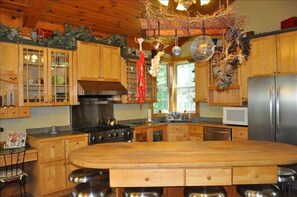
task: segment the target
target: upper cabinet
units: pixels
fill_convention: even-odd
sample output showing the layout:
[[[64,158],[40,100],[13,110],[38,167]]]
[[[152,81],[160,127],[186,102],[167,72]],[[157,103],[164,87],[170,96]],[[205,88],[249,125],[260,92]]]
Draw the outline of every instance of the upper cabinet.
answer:
[[[80,80],[113,81],[120,81],[121,77],[121,61],[120,48],[118,47],[108,45],[104,45],[96,43],[93,43],[78,41],[77,54],[77,70],[78,74],[77,79]]]
[[[208,76],[207,72],[208,74],[207,68],[208,70],[208,62],[197,62],[195,66],[195,102],[206,102],[207,100],[207,96]]]
[[[61,105],[70,105],[73,103],[72,90],[73,90],[72,83],[72,51],[56,49],[49,49],[44,47],[40,47],[25,45],[19,45],[19,79],[19,102],[20,106],[38,106]]]
[[[137,75],[137,59],[128,59],[127,62],[127,71],[126,69],[127,75],[127,88],[128,92],[127,101],[129,103],[136,103],[138,102],[138,98],[137,94],[138,90]],[[157,97],[156,78],[151,76],[148,71],[149,71],[150,67],[150,62],[145,62],[145,67],[144,65],[145,72],[146,92],[146,96],[144,102],[155,102]]]
[[[7,81],[7,82],[16,83],[18,79],[18,45],[13,43],[10,43],[0,42],[0,80]]]
[[[276,35],[277,43],[277,72],[282,74],[291,73],[297,73],[297,31],[292,31],[294,32],[289,32]]]

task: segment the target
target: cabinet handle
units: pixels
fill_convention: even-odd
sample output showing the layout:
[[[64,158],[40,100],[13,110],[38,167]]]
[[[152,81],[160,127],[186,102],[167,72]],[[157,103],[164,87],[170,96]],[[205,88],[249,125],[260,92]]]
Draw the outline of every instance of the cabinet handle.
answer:
[[[207,176],[207,180],[211,180],[211,176]]]
[[[53,146],[52,144],[52,148],[55,148],[54,144]]]
[[[257,178],[255,179],[259,178],[259,174],[254,174],[254,178]]]
[[[146,178],[143,180],[148,181],[151,179],[149,177],[144,177]]]
[[[79,145],[79,142],[75,143],[78,145]]]
[[[14,111],[12,114],[16,114]]]

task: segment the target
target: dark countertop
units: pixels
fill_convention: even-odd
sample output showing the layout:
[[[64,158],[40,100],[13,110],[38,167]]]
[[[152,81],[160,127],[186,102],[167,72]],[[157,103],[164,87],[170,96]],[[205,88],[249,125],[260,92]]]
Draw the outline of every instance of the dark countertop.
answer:
[[[70,131],[60,131],[56,134],[52,135],[54,134],[44,133],[28,134],[28,136],[29,136],[40,139],[57,138],[62,137],[80,135],[87,135],[87,134],[82,132],[69,130]]]

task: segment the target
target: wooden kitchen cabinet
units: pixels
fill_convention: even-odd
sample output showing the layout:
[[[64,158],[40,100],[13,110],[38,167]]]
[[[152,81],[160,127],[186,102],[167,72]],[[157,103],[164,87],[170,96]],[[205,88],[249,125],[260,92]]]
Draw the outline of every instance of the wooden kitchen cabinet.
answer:
[[[21,118],[27,118],[31,116],[30,109],[30,107],[8,107],[6,108],[0,108],[0,119],[4,119]]]
[[[281,74],[296,73],[297,73],[297,31],[293,31],[293,32],[282,33],[276,35],[277,43],[277,73]]]
[[[134,128],[133,133],[133,142],[147,142],[147,129],[145,128]]]
[[[195,102],[205,102],[207,101],[207,97],[208,77],[208,62],[202,62],[200,63],[196,63],[195,68]]]
[[[27,45],[19,45],[19,64],[20,62],[19,71],[19,106],[39,106],[62,105],[69,105],[73,104],[72,69],[72,51],[57,49],[50,49],[43,47],[39,47]]]
[[[16,83],[18,80],[18,44],[10,43],[0,42],[0,82],[1,80],[6,81],[12,83]]]
[[[68,159],[68,155],[71,151],[81,147],[87,146],[87,134],[79,134],[77,135],[66,135],[58,137],[40,138],[29,135],[27,140],[29,144],[33,147],[37,149],[38,155],[38,159],[31,175],[29,176],[33,176],[36,182],[34,190],[34,196],[41,196],[54,195],[59,196],[62,194],[69,193],[68,189],[72,188],[73,184],[68,181],[68,176],[71,171],[78,168],[78,167],[69,163]]]
[[[127,103],[138,103],[138,92],[137,73],[137,59],[128,59],[127,62],[127,91],[128,89]],[[150,67],[150,62],[145,62],[145,67],[144,65],[145,72],[146,92],[146,96],[144,100],[144,102],[155,102],[157,97],[157,89],[156,78],[151,76],[148,71],[149,71]]]
[[[203,141],[203,125],[193,124],[189,124],[188,127],[188,134],[187,134],[189,142],[190,141]]]
[[[96,43],[77,41],[77,70],[78,74],[77,79],[80,80],[84,80],[107,81],[114,81],[119,82],[121,79],[121,61],[120,48],[118,47],[108,45],[104,45]]]
[[[167,140],[170,141],[186,141],[187,139],[187,134],[188,128],[187,124],[183,124],[175,123],[173,124],[168,124],[167,129]]]
[[[277,68],[276,47],[276,35],[269,35],[271,36],[267,36],[255,38],[251,39],[251,53],[249,57],[250,73],[251,76],[259,76],[272,75],[277,73]]]
[[[246,127],[232,127],[232,140],[247,140],[248,138],[248,128]]]
[[[238,69],[240,69],[241,77],[241,87],[240,85],[241,95],[242,101],[244,102],[248,101],[248,77],[250,77],[250,73],[249,69],[250,71],[249,65],[250,67],[249,60],[247,62],[245,59],[241,65],[240,64]]]
[[[163,141],[167,141],[167,126],[166,124],[162,124],[160,125],[153,125],[147,126],[135,127],[133,131],[133,142],[144,142]]]

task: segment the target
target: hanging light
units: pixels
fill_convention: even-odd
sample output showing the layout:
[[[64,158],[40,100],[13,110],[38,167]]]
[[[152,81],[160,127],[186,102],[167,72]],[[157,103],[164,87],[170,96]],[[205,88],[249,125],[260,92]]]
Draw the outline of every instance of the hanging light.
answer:
[[[200,5],[202,6],[209,3],[211,1],[209,0],[200,0]]]
[[[196,0],[173,0],[177,3],[178,3],[177,7],[175,8],[178,10],[183,11],[188,9],[192,4],[196,4]],[[167,6],[169,5],[169,1],[171,0],[159,0],[159,1],[162,5]],[[209,1],[211,0],[207,0]]]

